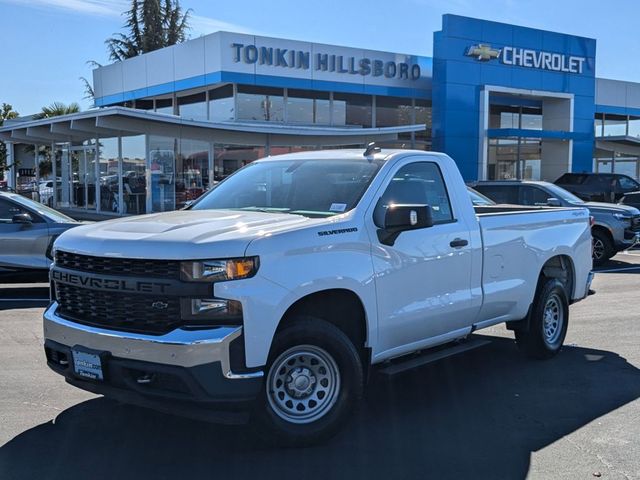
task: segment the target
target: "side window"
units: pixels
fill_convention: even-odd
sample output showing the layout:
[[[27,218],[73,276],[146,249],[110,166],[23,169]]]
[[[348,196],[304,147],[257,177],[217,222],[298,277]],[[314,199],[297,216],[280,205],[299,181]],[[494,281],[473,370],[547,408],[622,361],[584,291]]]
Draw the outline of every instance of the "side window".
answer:
[[[453,221],[453,214],[446,187],[439,168],[434,162],[416,162],[400,168],[391,181],[381,199],[383,205],[398,204],[427,204],[431,207],[434,224]]]
[[[637,183],[630,178],[624,176],[620,176],[622,177],[619,177],[619,183],[620,187],[623,191],[627,191],[638,190],[639,186]]]
[[[534,206],[546,206],[548,199],[552,196],[548,194],[544,190],[537,187],[531,186],[521,186],[521,199],[520,203],[523,205]]]
[[[499,204],[519,204],[518,193],[518,189],[516,186],[506,185],[477,185],[476,189],[495,202]]]
[[[11,223],[14,215],[18,214],[27,213],[31,214],[29,211],[8,200],[0,198],[0,223]]]

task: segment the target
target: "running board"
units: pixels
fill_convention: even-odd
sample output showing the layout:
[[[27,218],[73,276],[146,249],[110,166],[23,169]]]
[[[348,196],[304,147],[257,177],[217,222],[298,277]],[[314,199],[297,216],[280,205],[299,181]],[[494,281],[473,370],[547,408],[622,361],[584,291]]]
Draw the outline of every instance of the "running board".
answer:
[[[425,365],[448,357],[484,346],[491,343],[491,341],[471,336],[465,340],[449,343],[434,349],[426,350],[422,353],[417,355],[408,355],[391,362],[391,364],[377,371],[387,378],[414,368],[420,367]]]

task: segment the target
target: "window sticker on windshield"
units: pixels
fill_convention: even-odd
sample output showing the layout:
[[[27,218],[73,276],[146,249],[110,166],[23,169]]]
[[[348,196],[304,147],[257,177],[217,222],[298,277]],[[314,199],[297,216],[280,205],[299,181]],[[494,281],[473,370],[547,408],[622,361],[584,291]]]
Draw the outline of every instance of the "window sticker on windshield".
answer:
[[[347,206],[347,204],[343,203],[332,203],[330,207],[330,211],[333,212],[344,212]]]

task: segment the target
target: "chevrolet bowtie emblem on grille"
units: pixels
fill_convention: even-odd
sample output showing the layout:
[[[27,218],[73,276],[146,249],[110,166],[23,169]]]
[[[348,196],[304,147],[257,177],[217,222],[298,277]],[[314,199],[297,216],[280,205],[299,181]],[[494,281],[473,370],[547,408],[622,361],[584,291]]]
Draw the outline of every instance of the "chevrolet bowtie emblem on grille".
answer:
[[[466,56],[470,56],[475,58],[480,61],[488,61],[495,58],[499,58],[501,51],[500,49],[494,49],[489,45],[483,44],[480,44],[469,47],[467,51]]]
[[[163,310],[167,309],[169,305],[166,303],[161,301],[157,301],[152,303],[152,308],[158,310]]]

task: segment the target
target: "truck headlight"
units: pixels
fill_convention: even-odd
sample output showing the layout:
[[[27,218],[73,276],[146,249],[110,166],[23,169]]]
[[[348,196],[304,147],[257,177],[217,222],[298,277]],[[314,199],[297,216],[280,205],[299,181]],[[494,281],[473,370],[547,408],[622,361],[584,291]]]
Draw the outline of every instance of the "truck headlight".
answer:
[[[614,213],[613,215],[617,220],[625,222],[630,222],[632,217],[630,214],[622,213]]]
[[[239,258],[216,260],[189,261],[181,262],[181,278],[186,281],[209,282],[225,281],[242,279],[252,277],[257,272],[259,265],[259,261],[258,257],[245,257]]]

